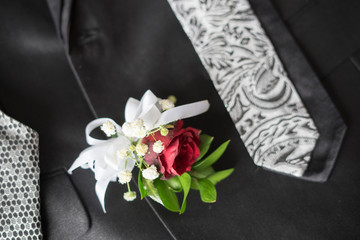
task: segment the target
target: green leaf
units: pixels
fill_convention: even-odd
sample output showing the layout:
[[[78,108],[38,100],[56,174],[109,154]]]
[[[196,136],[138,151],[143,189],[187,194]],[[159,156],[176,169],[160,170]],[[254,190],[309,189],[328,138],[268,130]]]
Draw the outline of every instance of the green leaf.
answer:
[[[231,140],[228,140],[221,145],[212,153],[207,157],[201,161],[195,163],[192,168],[195,170],[197,170],[205,168],[210,166],[216,162],[222,155],[225,151],[230,141]]]
[[[216,202],[217,194],[215,187],[213,183],[206,179],[199,179],[198,181],[200,193],[201,199],[204,202],[208,203],[212,203]]]
[[[234,168],[229,169],[216,172],[207,177],[207,179],[215,185],[219,182],[228,177],[234,170]]]
[[[160,199],[159,194],[152,181],[144,178],[142,176],[142,181],[144,185],[145,190],[146,189],[148,197],[149,196],[151,196],[156,199]]]
[[[197,161],[201,160],[203,156],[207,153],[214,138],[215,137],[208,136],[210,135],[203,134],[201,136],[200,134],[201,143],[199,147],[200,151],[200,155],[196,161]]]
[[[180,176],[176,177],[180,180],[182,188],[184,192],[184,195],[182,204],[180,212],[181,215],[185,210],[186,208],[186,199],[188,195],[190,189],[191,183],[191,178],[190,174],[189,174],[185,172]]]
[[[167,180],[164,180],[173,191],[177,192],[181,192],[182,190],[181,182],[180,181],[177,177],[174,177]]]
[[[144,186],[144,184],[142,180],[142,174],[141,170],[139,170],[138,177],[138,183],[139,191],[141,196],[141,200],[142,199],[148,195],[146,190]]]
[[[202,169],[194,170],[193,169],[190,173],[190,175],[199,179],[205,178],[213,174],[214,172],[215,174],[215,170],[210,166]]]
[[[193,177],[191,179],[191,187],[190,185],[191,189],[198,190],[199,190],[199,188],[198,179]]]
[[[154,181],[154,185],[158,191],[158,193],[163,204],[165,208],[166,208],[171,211],[176,212],[180,212],[180,209],[177,197],[175,193],[169,189],[169,188],[165,181],[161,180],[159,178],[155,180]]]

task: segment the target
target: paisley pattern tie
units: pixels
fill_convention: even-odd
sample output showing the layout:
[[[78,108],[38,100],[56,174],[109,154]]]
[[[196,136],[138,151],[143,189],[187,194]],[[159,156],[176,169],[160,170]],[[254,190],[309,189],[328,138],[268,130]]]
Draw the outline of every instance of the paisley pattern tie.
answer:
[[[256,164],[272,170],[296,176],[302,176],[306,169],[310,160],[310,156],[315,146],[319,133],[285,71],[282,64],[247,0],[168,0],[168,1],[184,30],[187,34],[225,105],[250,155]]]
[[[39,178],[40,172],[38,154],[38,144],[39,140],[37,132],[13,119],[6,115],[0,111],[0,208],[0,239],[42,239],[40,219],[39,186]]]

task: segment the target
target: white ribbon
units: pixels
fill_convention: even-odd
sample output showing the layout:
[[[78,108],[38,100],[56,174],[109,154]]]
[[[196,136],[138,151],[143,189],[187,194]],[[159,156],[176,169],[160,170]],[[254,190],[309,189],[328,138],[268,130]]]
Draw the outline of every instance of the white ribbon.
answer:
[[[126,170],[132,171],[135,164],[134,160],[130,158],[125,159],[121,159],[116,156],[116,151],[125,148],[129,147],[131,143],[129,139],[121,135],[121,127],[111,119],[107,118],[100,118],[94,120],[87,125],[85,130],[87,143],[91,146],[82,151],[79,156],[74,162],[68,171],[69,174],[72,174],[72,171],[79,167],[85,168],[89,168],[94,172],[96,181],[95,190],[103,211],[106,213],[105,204],[105,195],[109,182],[115,182],[119,173]],[[102,140],[91,137],[90,134],[94,129],[109,121],[115,125],[119,136],[115,139]]]
[[[105,203],[105,195],[109,182],[115,182],[119,173],[126,170],[130,171],[134,168],[135,162],[132,158],[123,159],[119,158],[116,153],[117,151],[130,146],[131,142],[127,137],[123,136],[121,128],[116,122],[109,118],[100,118],[92,121],[86,126],[85,133],[87,143],[91,146],[82,151],[79,156],[68,170],[69,175],[78,167],[89,168],[94,172],[96,181],[95,190],[103,210],[106,214]],[[140,101],[133,98],[129,98],[126,104],[125,111],[125,116],[126,122],[132,122],[138,119],[142,119],[147,131],[169,123],[198,115],[207,111],[210,103],[206,100],[175,107],[169,110],[162,112],[158,102],[159,100],[149,89],[143,96]],[[91,132],[96,128],[108,121],[112,122],[116,128],[118,134],[118,138],[113,138],[106,140],[97,139],[90,136]]]
[[[205,112],[209,109],[209,102],[206,100],[201,101],[172,108],[164,112],[161,112],[161,109],[158,105],[158,98],[148,89],[143,96],[140,101],[133,98],[129,98],[126,104],[125,111],[125,118],[126,122],[132,122],[139,118],[142,119],[147,130],[150,130],[158,127],[178,120],[192,117],[201,114]]]
[[[110,121],[116,127],[116,131],[119,133],[121,133],[121,127],[113,120],[109,118],[99,118],[92,121],[87,125],[85,130],[86,140],[89,145],[95,145],[101,143],[107,142],[109,140],[102,140],[96,139],[90,136],[90,133],[96,128],[100,126],[104,123],[108,121]]]

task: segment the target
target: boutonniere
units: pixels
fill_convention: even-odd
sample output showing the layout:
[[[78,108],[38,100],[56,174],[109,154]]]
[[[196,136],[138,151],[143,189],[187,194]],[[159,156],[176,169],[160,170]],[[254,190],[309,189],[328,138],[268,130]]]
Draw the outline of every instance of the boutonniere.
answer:
[[[96,181],[95,190],[103,210],[105,213],[105,193],[109,183],[117,181],[121,184],[126,184],[128,189],[123,196],[126,201],[133,201],[137,195],[136,191],[131,190],[129,182],[134,178],[134,169],[138,168],[137,183],[141,199],[148,196],[171,211],[182,213],[186,210],[186,200],[190,189],[199,190],[202,202],[211,203],[216,201],[217,195],[215,185],[233,173],[233,168],[216,172],[212,166],[222,155],[226,149],[229,141],[222,144],[213,153],[207,154],[214,137],[202,133],[201,130],[191,127],[184,127],[184,119],[198,115],[207,111],[210,105],[207,100],[175,107],[176,98],[172,96],[167,99],[159,99],[149,89],[140,100],[129,98],[125,108],[125,123],[121,126],[111,119],[107,118],[96,119],[88,124],[85,130],[87,143],[91,146],[81,152],[68,171],[71,175],[73,170],[79,167],[91,169],[94,173]],[[106,135],[108,140],[102,140],[91,137],[90,132],[99,127]],[[182,205],[179,204],[177,194],[183,192]]]

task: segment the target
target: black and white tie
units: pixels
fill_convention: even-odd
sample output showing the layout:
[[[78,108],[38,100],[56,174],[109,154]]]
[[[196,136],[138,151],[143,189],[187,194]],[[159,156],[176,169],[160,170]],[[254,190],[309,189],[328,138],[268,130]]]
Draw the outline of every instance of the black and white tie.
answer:
[[[236,126],[238,132],[255,164],[276,171],[299,177],[303,176],[310,160],[311,154],[316,144],[319,134],[316,127],[284,69],[282,64],[276,53],[274,48],[261,26],[259,21],[253,12],[247,0],[168,0],[170,5],[193,45]]]
[[[0,239],[42,239],[40,216],[39,188],[39,178],[40,172],[38,154],[38,146],[39,138],[37,132],[30,128],[11,118],[0,111],[0,205]]]

